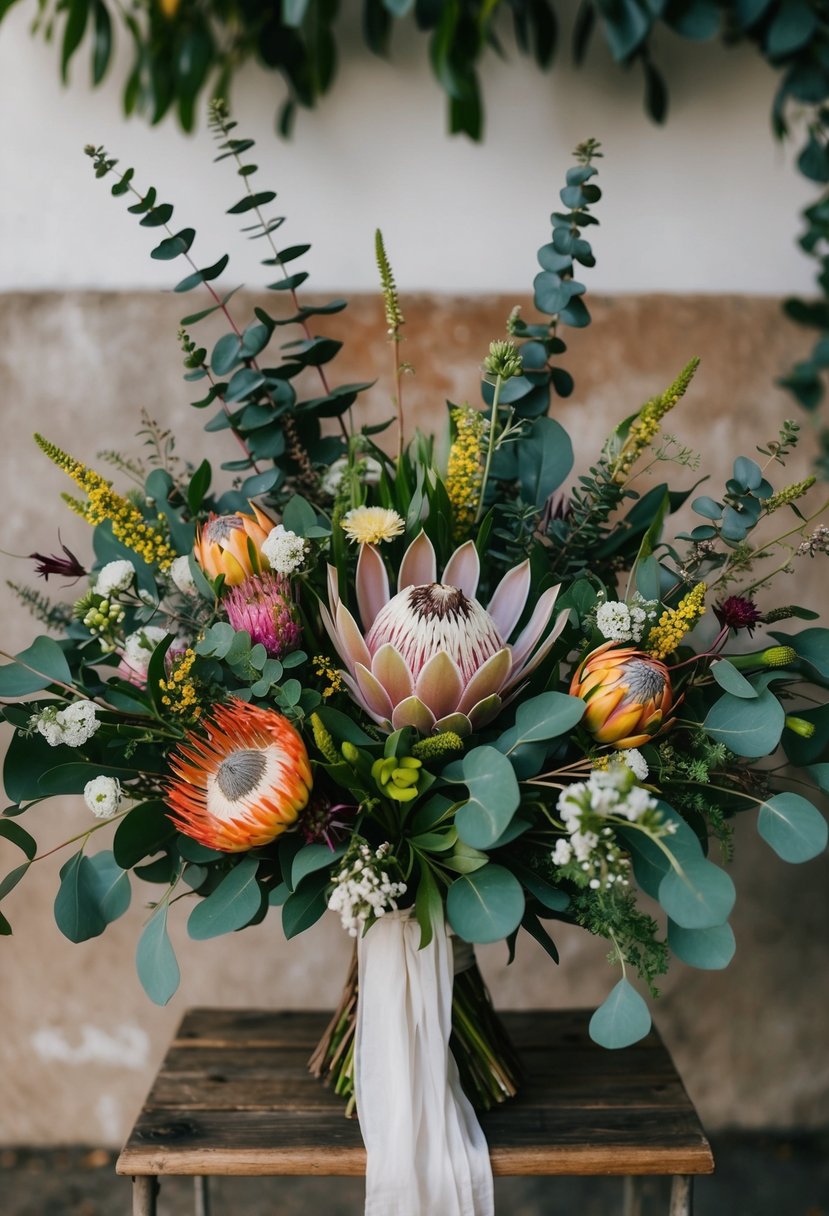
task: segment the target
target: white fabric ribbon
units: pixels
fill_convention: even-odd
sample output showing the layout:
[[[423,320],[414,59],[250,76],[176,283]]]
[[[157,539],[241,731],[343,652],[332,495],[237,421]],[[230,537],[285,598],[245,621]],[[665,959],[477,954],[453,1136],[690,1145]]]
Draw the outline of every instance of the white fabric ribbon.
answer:
[[[494,1216],[492,1173],[486,1141],[474,1111],[461,1088],[457,1067],[449,1050],[454,966],[452,944],[442,926],[438,927],[429,946],[420,951],[420,926],[407,912],[386,914],[358,941],[359,989],[355,1048],[355,1085],[360,1126],[367,1152],[365,1216]]]

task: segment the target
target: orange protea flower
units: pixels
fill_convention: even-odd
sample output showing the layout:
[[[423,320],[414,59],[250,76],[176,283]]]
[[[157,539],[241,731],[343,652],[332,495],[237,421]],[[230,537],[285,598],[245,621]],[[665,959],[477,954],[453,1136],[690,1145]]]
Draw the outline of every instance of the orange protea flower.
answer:
[[[267,560],[262,556],[261,546],[275,526],[272,519],[254,504],[252,514],[241,512],[219,516],[211,513],[206,524],[198,528],[194,548],[194,556],[205,574],[213,580],[224,574],[226,586],[239,585],[244,579],[269,568]]]
[[[590,652],[576,670],[571,683],[570,695],[581,697],[588,704],[582,723],[598,742],[624,749],[640,746],[672,724],[673,720],[666,720],[674,702],[669,672],[664,663],[631,647],[620,647],[611,641]]]
[[[296,728],[281,714],[235,699],[216,708],[202,724],[208,735],[192,732],[169,760],[175,776],[165,796],[177,829],[208,847],[228,852],[238,852],[266,845],[292,825],[308,801],[313,779],[305,746]]]

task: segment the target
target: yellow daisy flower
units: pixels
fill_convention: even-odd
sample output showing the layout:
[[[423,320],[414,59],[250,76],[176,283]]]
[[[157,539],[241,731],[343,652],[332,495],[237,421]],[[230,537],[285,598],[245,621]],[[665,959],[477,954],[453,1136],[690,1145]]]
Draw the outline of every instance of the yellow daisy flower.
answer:
[[[348,511],[342,518],[342,527],[350,540],[359,544],[377,544],[385,541],[389,541],[403,533],[405,526],[403,518],[395,511],[389,508],[361,506]]]

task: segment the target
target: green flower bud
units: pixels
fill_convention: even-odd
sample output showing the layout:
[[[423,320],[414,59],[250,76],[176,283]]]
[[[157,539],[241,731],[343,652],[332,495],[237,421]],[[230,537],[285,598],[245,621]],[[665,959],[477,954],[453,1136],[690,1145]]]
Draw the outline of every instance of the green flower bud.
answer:
[[[509,340],[499,340],[491,342],[488,355],[484,361],[484,371],[491,376],[499,376],[505,380],[523,374],[523,366],[520,353],[515,343]]]
[[[797,716],[790,715],[786,715],[785,720],[785,726],[794,733],[805,739],[811,738],[815,732],[815,724]]]

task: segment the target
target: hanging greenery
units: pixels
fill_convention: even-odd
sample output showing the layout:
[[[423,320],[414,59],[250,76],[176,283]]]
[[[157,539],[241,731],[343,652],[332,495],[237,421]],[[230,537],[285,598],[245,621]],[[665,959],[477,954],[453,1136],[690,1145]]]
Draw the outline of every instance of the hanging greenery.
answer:
[[[59,43],[61,77],[67,82],[71,61],[84,44],[91,57],[91,79],[96,86],[104,79],[113,57],[116,25],[124,28],[134,56],[123,88],[124,113],[141,113],[155,124],[173,109],[185,131],[193,128],[200,96],[227,96],[235,72],[251,58],[282,75],[288,93],[276,119],[281,134],[290,134],[298,107],[313,108],[336,78],[338,0],[158,0],[122,5],[116,0],[34,0],[34,30]],[[829,10],[824,0],[580,0],[572,26],[572,57],[578,65],[584,62],[593,34],[603,36],[617,64],[642,71],[645,109],[656,123],[666,120],[669,100],[665,81],[655,62],[653,41],[661,26],[694,43],[719,37],[729,46],[750,42],[779,74],[780,82],[772,104],[772,125],[775,137],[804,139],[797,161],[801,174],[822,187],[821,197],[804,210],[800,246],[817,261],[818,300],[786,300],[786,315],[818,332],[813,351],[781,380],[805,409],[815,414],[824,397],[829,360],[829,58]],[[395,27],[403,22],[427,38],[433,73],[448,98],[448,129],[479,141],[483,133],[484,111],[479,78],[486,53],[506,56],[512,47],[545,70],[552,65],[565,12],[562,0],[362,0],[362,30],[367,48],[379,56],[389,55]],[[829,478],[829,431],[822,431],[822,471]],[[0,0],[0,21],[7,11],[21,0]]]

